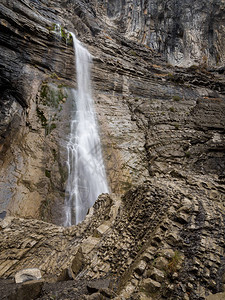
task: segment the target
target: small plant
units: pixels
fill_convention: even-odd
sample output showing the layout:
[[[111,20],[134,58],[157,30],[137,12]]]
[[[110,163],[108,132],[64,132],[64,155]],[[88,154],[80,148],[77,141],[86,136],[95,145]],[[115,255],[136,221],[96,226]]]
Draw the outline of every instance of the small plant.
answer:
[[[168,73],[168,76],[171,80],[174,76],[174,74],[170,73]]]
[[[44,115],[43,111],[41,111],[37,106],[37,110],[36,108],[37,115],[40,120],[43,127],[45,127],[47,124],[47,120],[45,116]]]
[[[217,52],[216,57],[216,65],[218,65],[221,59],[219,54]]]
[[[174,256],[170,259],[166,268],[166,272],[169,274],[172,274],[178,270],[178,267],[182,259],[181,254],[177,251],[175,251]]]
[[[67,96],[64,92],[63,88],[54,89],[49,85],[45,83],[42,86],[40,93],[40,96],[42,104],[60,109],[60,107],[59,107],[61,103],[65,103],[67,99]],[[54,72],[52,75],[52,78],[56,78],[54,77],[57,76]]]
[[[189,158],[190,158],[191,155],[189,151],[188,150],[185,154],[186,157]]]
[[[202,65],[203,67],[207,67],[208,59],[207,55],[204,55],[202,58]]]
[[[179,124],[175,123],[174,126],[177,131],[179,128]]]
[[[134,50],[130,50],[129,53],[129,54],[133,56],[137,56],[137,54]]]
[[[52,177],[51,176],[51,171],[46,169],[45,172],[45,176],[48,178]]]
[[[199,66],[197,65],[191,65],[189,68],[189,70],[198,70],[199,68]]]
[[[179,95],[175,95],[171,98],[175,101],[177,101],[181,100],[181,97]]]
[[[57,159],[57,152],[53,147],[52,152],[54,159],[55,162]]]
[[[169,109],[171,112],[175,112],[175,108],[174,107],[170,107]]]
[[[50,76],[50,78],[60,80],[60,78],[54,71]]]
[[[56,128],[56,124],[55,123],[51,123],[49,130],[50,132],[54,129]]]

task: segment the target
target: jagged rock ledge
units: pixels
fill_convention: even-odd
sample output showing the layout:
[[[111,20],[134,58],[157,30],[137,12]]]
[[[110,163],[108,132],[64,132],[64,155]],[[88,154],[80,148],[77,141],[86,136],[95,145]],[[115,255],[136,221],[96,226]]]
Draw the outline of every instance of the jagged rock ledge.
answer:
[[[171,299],[199,299],[216,292],[221,291],[224,287],[222,279],[225,273],[224,255],[225,217],[224,210],[215,202],[205,200],[208,191],[201,179],[196,177],[194,183],[187,185],[189,178],[177,178],[173,180],[169,177],[162,177],[153,179],[140,186],[132,188],[121,200],[115,196],[102,195],[94,205],[93,210],[81,224],[67,228],[60,227],[37,220],[28,220],[8,217],[1,222],[1,277],[10,278],[19,270],[26,268],[35,267],[40,269],[45,280],[39,294],[39,299],[48,299],[50,294],[59,299],[81,299],[81,293],[86,294],[86,298],[92,292],[81,289],[91,281],[108,280],[108,288],[118,295],[116,299],[135,299],[144,293],[148,298]],[[64,290],[65,296],[58,297],[58,292]],[[64,280],[64,286],[55,282]],[[75,280],[66,282],[70,277]]]

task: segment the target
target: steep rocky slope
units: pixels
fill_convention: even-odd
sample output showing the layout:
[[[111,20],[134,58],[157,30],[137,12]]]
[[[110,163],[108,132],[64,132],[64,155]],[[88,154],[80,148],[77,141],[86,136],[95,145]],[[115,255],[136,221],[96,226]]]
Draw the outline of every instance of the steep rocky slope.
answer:
[[[65,299],[103,299],[110,297],[121,299],[204,299],[210,294],[224,291],[224,246],[225,150],[224,43],[224,1],[156,1],[56,1],[2,0],[0,6],[0,84],[1,180],[0,213],[7,212],[7,217],[1,223],[1,260],[0,277],[11,278],[18,270],[29,267],[39,267],[47,283],[41,282],[34,297]],[[102,143],[109,184],[114,195],[100,197],[90,215],[82,224],[68,228],[57,226],[62,224],[64,214],[63,207],[67,175],[65,146],[69,130],[70,113],[72,108],[71,89],[76,87],[74,56],[71,39],[66,39],[68,30],[73,31],[87,47],[93,56],[92,76],[96,109],[102,138]],[[26,292],[26,287],[2,281],[4,297],[11,299]],[[80,267],[73,272],[74,281],[54,283],[58,280],[66,279],[65,273],[73,261],[80,261]],[[100,279],[104,282],[104,291],[95,286]],[[14,217],[24,217],[33,219],[20,219]],[[44,223],[40,219],[54,224]],[[6,286],[13,290],[8,292]],[[94,284],[95,289],[88,287]]]

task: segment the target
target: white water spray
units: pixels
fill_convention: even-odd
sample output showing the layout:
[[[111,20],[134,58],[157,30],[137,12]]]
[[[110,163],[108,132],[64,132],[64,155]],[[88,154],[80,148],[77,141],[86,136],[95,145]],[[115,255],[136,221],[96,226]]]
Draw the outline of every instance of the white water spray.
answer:
[[[76,105],[76,109],[71,122],[71,131],[69,141],[67,145],[68,157],[67,163],[68,165],[68,181],[66,189],[66,215],[65,226],[69,226],[73,224],[77,224],[82,221],[85,217],[89,208],[93,205],[99,195],[108,192],[108,188],[105,170],[102,156],[100,140],[97,122],[94,109],[94,105],[91,92],[90,65],[92,58],[88,50],[84,48],[80,42],[72,32],[73,42],[75,52],[77,80],[77,92],[73,90],[73,97]]]

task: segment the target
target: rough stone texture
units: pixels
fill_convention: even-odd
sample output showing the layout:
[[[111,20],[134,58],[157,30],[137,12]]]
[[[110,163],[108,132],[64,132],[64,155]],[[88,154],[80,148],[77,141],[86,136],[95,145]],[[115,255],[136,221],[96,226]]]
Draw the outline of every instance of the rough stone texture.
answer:
[[[104,10],[107,16],[106,21],[108,26],[115,26],[120,33],[128,38],[143,44],[165,55],[170,63],[175,65],[188,66],[196,64],[215,65],[224,67],[224,62],[225,58],[224,53],[224,39],[225,35],[224,28],[224,17],[225,5],[224,1],[195,1],[171,0],[164,2],[157,0],[144,1],[144,0],[137,1],[131,0],[123,1],[119,0],[107,1],[102,0],[98,2],[103,4]]]
[[[0,103],[1,107],[0,126],[0,157],[1,161],[0,180],[1,193],[0,200],[0,278],[0,293],[4,299],[14,298],[20,288],[10,281],[17,272],[25,268],[40,268],[46,283],[37,286],[38,299],[106,299],[112,297],[116,299],[137,299],[204,300],[208,295],[224,292],[225,198],[225,143],[224,50],[224,1],[155,1],[88,1],[2,0],[0,6]],[[103,153],[111,190],[116,194],[100,196],[83,223],[66,229],[34,218],[62,225],[64,196],[66,177],[66,153],[64,147],[68,132],[71,107],[71,87],[75,87],[73,50],[70,41],[66,44],[64,28],[74,31],[93,55],[92,75],[96,108],[102,137]],[[99,284],[98,280],[104,280],[104,289],[88,290],[87,286]],[[54,23],[62,23],[61,37],[54,33]],[[168,62],[191,67],[187,68],[172,67]],[[152,283],[151,288],[143,289],[143,282]]]
[[[149,297],[163,299],[184,299],[186,293],[193,299],[200,299],[218,291],[222,288],[222,275],[225,271],[224,259],[224,210],[219,207],[217,203],[209,200],[205,201],[207,192],[201,184],[189,187],[184,179],[171,180],[170,176],[164,176],[164,178],[154,179],[128,192],[124,197],[116,216],[110,219],[115,201],[107,196],[98,199],[94,207],[94,214],[88,216],[82,224],[68,228],[59,227],[42,222],[7,217],[1,224],[1,276],[7,277],[24,268],[32,267],[38,267],[42,272],[47,283],[52,276],[58,276],[63,270],[71,265],[77,253],[77,249],[81,246],[84,258],[75,280],[78,286],[82,280],[89,281],[101,278],[108,278],[110,282],[110,288],[115,290],[122,297],[129,299],[142,291],[142,281],[148,278],[157,283],[157,289],[153,288],[145,291]],[[188,203],[187,198],[192,202],[187,223],[182,222],[177,216],[177,212]],[[107,220],[109,228],[101,237],[95,238],[96,229],[106,222]],[[47,288],[55,289],[54,295],[58,294],[58,284],[49,284]],[[152,272],[153,268],[158,268],[159,272]],[[140,267],[146,260],[145,267]],[[74,294],[71,290],[71,299]]]
[[[29,268],[31,269],[25,269],[20,271],[15,274],[15,282],[17,283],[21,283],[27,281],[34,280],[38,280],[42,278],[41,273],[39,269],[31,268],[33,269]]]
[[[225,293],[216,293],[218,294],[208,296],[206,299],[209,300],[221,300],[225,299]]]
[[[50,220],[57,224],[62,224],[64,195],[67,173],[65,144],[69,126],[69,112],[71,108],[70,86],[75,86],[72,42],[65,40],[65,27],[75,32],[85,43],[94,57],[93,74],[96,107],[102,135],[103,152],[110,186],[113,192],[122,193],[130,188],[134,184],[140,184],[156,171],[168,172],[170,163],[182,168],[191,166],[203,173],[212,171],[223,175],[224,167],[223,157],[224,147],[223,129],[224,125],[223,111],[224,101],[220,94],[224,91],[224,80],[220,74],[224,69],[218,69],[223,62],[223,45],[219,41],[224,40],[223,19],[223,1],[211,2],[196,1],[194,5],[182,1],[169,1],[166,6],[154,1],[147,3],[136,3],[115,1],[108,3],[90,3],[86,5],[81,1],[49,1],[6,1],[1,1],[1,50],[0,54],[1,116],[1,196],[0,211],[7,211],[12,215]],[[220,56],[219,63],[208,71],[205,64],[199,68],[195,66],[189,69],[175,69],[165,64],[156,50],[176,56],[182,43],[187,51],[186,43],[211,54],[210,61]],[[207,27],[213,35],[209,46],[206,38],[190,43],[185,32],[188,28],[205,33]],[[157,40],[153,49],[144,46],[143,33],[150,28],[151,34],[146,34],[146,39]],[[62,23],[61,37],[54,32],[55,23]],[[194,59],[201,64],[200,54],[193,54]],[[179,34],[179,25],[183,28],[183,38]],[[180,19],[173,7],[179,8]],[[205,8],[205,13],[200,12],[203,4]],[[190,12],[190,4],[192,13],[184,13],[185,9]],[[191,33],[192,37],[202,35]],[[149,18],[159,20],[149,22]],[[198,43],[205,43],[204,47]]]

